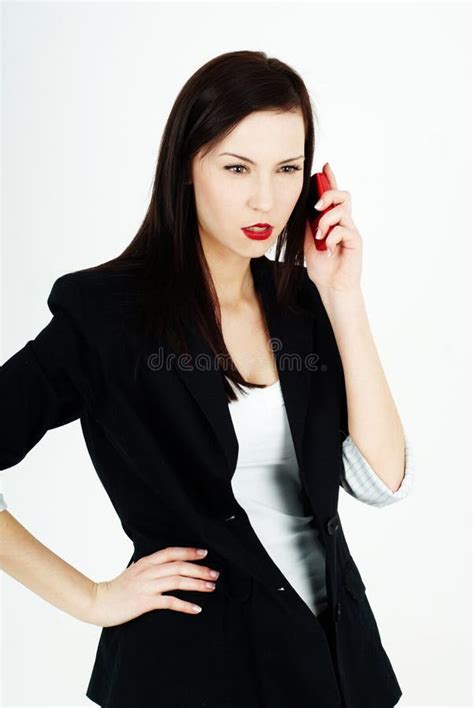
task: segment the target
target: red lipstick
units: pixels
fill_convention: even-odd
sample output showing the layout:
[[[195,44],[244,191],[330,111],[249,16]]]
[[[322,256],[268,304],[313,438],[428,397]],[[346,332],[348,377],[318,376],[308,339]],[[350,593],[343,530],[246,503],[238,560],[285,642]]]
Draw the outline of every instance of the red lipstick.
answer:
[[[272,233],[273,229],[273,225],[267,224],[258,223],[253,225],[250,227],[243,227],[242,230],[247,237],[253,240],[263,240],[268,238]]]

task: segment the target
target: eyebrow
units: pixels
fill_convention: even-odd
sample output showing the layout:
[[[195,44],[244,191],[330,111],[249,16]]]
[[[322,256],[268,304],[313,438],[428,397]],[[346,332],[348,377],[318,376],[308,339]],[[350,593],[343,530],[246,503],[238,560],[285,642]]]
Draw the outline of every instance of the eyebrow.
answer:
[[[225,153],[220,153],[218,156],[228,155],[239,159],[249,163],[253,165],[257,164],[256,163],[250,159],[239,155],[227,152],[223,152]],[[281,164],[293,161],[301,158],[305,155],[301,155],[296,157],[290,158],[287,159],[277,163],[277,165],[281,165]]]

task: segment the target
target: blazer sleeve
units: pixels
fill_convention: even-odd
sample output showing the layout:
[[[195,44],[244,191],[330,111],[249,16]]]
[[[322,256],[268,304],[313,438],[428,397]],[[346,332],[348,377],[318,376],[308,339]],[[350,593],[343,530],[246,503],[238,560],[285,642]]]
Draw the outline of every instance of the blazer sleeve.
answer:
[[[94,406],[94,387],[92,383],[94,368],[93,354],[84,334],[84,303],[79,284],[74,274],[70,273],[62,276],[56,280],[46,302],[53,316],[47,325],[32,339],[0,366],[0,469],[4,470],[18,464],[48,431],[78,419],[86,409]]]

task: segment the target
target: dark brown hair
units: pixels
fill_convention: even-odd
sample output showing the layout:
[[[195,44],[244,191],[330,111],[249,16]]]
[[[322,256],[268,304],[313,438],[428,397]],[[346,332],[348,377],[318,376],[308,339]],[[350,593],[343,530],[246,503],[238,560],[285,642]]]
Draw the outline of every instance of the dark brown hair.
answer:
[[[276,242],[275,260],[279,262],[282,251],[285,259],[273,270],[278,306],[283,307],[291,303],[300,282],[302,268],[294,268],[304,264],[305,205],[309,187],[314,148],[313,106],[303,81],[295,70],[285,63],[262,52],[245,50],[221,54],[206,63],[191,76],[178,94],[165,126],[160,145],[151,200],[142,224],[133,240],[119,256],[87,270],[115,271],[128,266],[138,274],[143,296],[140,307],[142,332],[166,338],[178,353],[187,351],[185,331],[191,324],[225,365],[225,374],[242,391],[242,386],[262,387],[245,381],[232,361],[223,339],[216,295],[199,236],[193,191],[189,182],[193,157],[201,150],[206,154],[248,115],[255,111],[272,110],[278,112],[301,111],[305,127],[303,188],[296,206]],[[228,401],[236,399],[236,394],[225,380]]]

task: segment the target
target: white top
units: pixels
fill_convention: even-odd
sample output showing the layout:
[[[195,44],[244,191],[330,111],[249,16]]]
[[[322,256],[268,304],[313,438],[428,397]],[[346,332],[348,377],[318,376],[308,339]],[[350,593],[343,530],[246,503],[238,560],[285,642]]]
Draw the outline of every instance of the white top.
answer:
[[[229,407],[239,445],[237,466],[232,479],[232,489],[237,500],[247,513],[252,526],[268,553],[297,592],[317,616],[327,607],[325,579],[325,554],[318,530],[311,525],[312,515],[304,516],[301,481],[279,379],[272,385],[259,389],[248,389],[246,394],[240,393],[233,383],[228,380],[238,397],[238,401],[230,401]],[[381,507],[399,500],[407,495],[413,481],[413,456],[406,443],[405,452],[405,475],[402,485],[395,493],[386,486],[370,466],[349,436],[342,443],[344,473],[340,483],[347,492],[364,503]]]

